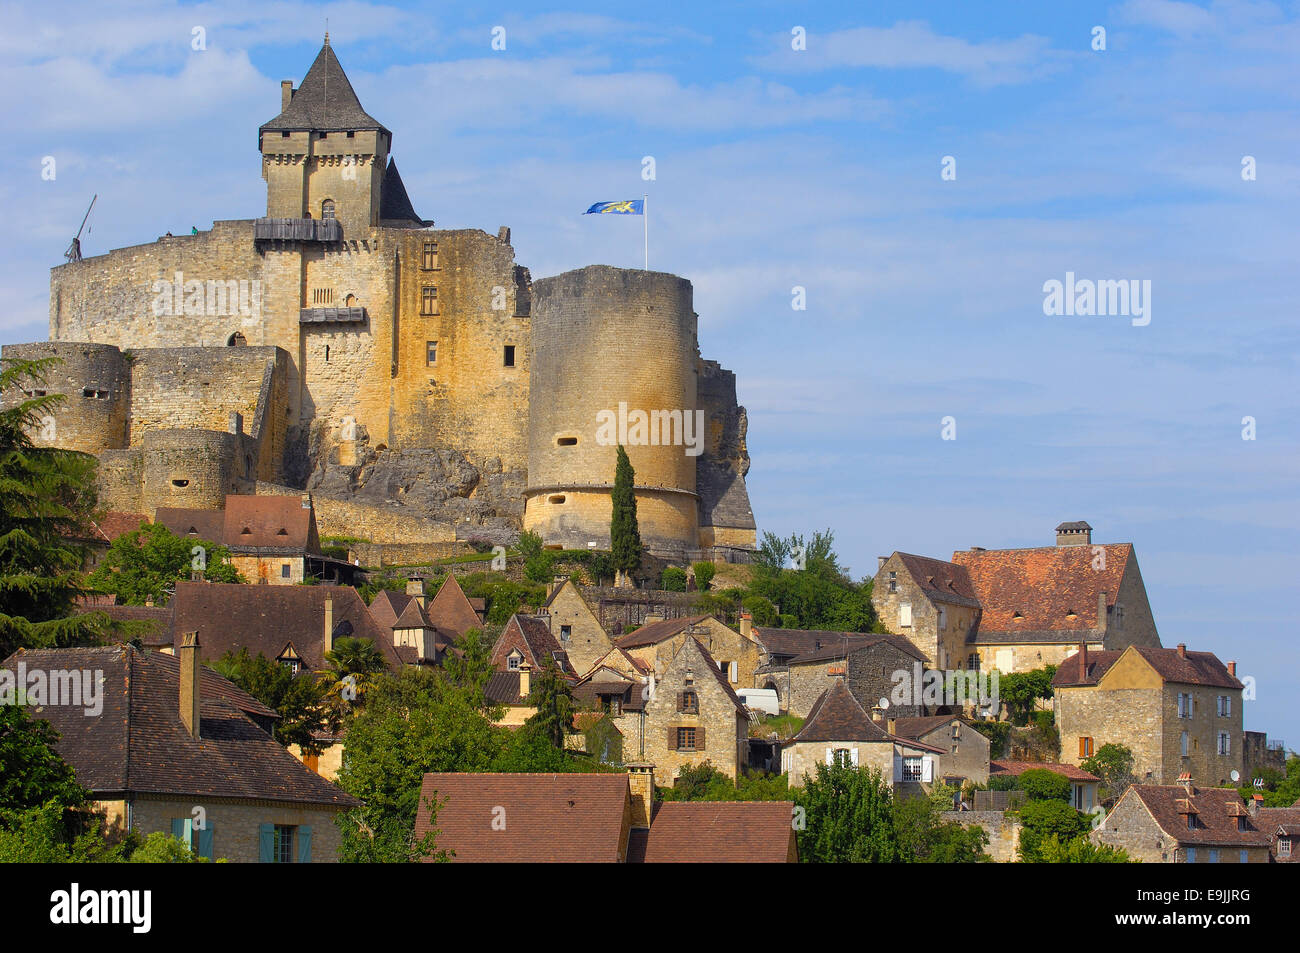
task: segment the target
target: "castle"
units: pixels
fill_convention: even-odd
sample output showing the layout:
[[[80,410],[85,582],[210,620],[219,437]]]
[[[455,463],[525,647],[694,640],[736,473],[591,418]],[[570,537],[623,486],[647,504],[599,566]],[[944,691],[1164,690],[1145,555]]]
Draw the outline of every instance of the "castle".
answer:
[[[42,427],[38,440],[99,457],[102,502],[108,509],[152,515],[158,506],[220,508],[226,494],[313,492],[323,533],[397,544],[511,539],[521,528],[538,532],[548,546],[607,548],[617,440],[602,439],[597,422],[610,414],[652,415],[665,434],[619,430],[634,467],[641,534],[648,551],[671,558],[740,558],[755,545],[755,525],[747,493],[746,414],[737,403],[734,373],[699,356],[691,283],[666,273],[593,266],[536,281],[514,258],[509,231],[439,230],[416,213],[392,158],[392,133],[362,108],[327,38],[300,86],[282,82],[279,114],[257,131],[268,202],[264,218],[216,221],[210,230],[115,250],[51,269],[50,341],[4,347],[4,358],[59,357],[44,387],[69,399]],[[697,420],[703,425],[693,448],[676,439]]]

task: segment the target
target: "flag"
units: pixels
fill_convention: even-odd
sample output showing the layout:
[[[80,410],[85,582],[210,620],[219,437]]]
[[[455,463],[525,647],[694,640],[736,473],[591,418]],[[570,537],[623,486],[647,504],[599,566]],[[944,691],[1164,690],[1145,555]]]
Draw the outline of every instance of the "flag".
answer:
[[[613,202],[599,202],[592,205],[584,214],[606,214],[639,215],[644,214],[644,200],[629,200]]]

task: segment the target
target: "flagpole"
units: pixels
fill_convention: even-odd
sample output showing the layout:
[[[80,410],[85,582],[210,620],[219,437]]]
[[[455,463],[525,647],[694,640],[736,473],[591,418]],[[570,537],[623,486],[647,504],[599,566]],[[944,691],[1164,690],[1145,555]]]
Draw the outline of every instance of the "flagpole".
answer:
[[[648,270],[648,194],[643,194],[643,215],[644,237],[645,265],[644,270]]]

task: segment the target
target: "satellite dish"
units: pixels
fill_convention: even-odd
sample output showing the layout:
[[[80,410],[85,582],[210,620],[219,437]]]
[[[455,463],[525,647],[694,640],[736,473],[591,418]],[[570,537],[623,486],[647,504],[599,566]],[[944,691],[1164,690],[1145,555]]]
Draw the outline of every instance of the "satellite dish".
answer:
[[[887,698],[881,697],[879,700],[879,707],[886,710],[889,706],[889,702]]]
[[[1235,783],[1240,780],[1240,773],[1235,769],[1230,772],[1230,776],[1231,780]]]

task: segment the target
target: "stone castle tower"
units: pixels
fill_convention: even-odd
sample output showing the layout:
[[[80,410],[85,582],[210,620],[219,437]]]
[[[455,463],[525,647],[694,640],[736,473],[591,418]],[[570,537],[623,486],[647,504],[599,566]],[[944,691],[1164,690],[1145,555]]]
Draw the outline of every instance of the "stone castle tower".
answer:
[[[625,442],[634,467],[642,535],[651,551],[666,555],[729,558],[755,546],[755,526],[746,490],[745,411],[737,405],[734,374],[699,356],[690,282],[668,274],[595,266],[537,281],[514,258],[509,231],[439,230],[416,213],[392,156],[393,134],[363,109],[327,38],[299,87],[282,82],[278,114],[259,128],[259,152],[268,197],[264,218],[215,221],[211,230],[115,250],[51,269],[50,342],[5,347],[4,357],[57,356],[63,359],[47,386],[70,397],[40,438],[100,456],[102,497],[108,508],[151,515],[157,506],[219,506],[227,493],[315,493],[323,534],[411,544],[480,538],[506,541],[524,527],[540,531],[548,545],[607,547],[616,441]],[[621,409],[632,425],[609,432],[598,423]],[[655,418],[652,433],[638,430],[637,413]]]

